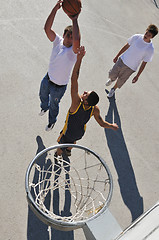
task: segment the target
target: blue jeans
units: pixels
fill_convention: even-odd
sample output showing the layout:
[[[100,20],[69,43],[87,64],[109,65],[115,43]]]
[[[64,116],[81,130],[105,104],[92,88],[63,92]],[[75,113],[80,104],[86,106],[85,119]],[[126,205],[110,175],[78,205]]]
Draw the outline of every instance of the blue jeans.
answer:
[[[57,116],[59,112],[59,105],[60,101],[64,94],[66,90],[67,86],[68,85],[61,86],[59,87],[51,83],[50,83],[48,75],[46,73],[46,75],[43,79],[40,86],[40,90],[39,95],[41,102],[40,107],[45,111],[49,109],[49,123],[51,124],[56,122],[57,120]]]

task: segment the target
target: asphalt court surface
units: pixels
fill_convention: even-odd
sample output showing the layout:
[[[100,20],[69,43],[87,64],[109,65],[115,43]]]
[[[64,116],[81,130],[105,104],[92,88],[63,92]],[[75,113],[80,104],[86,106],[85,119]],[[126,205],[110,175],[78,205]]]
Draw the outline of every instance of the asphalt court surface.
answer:
[[[152,63],[148,63],[138,82],[132,85],[131,78],[121,89],[116,92],[115,98],[109,101],[106,95],[105,84],[108,76],[108,72],[113,65],[113,58],[125,43],[130,36],[136,33],[144,33],[149,24],[154,23],[159,27],[159,10],[153,0],[130,1],[122,0],[110,1],[106,0],[90,1],[82,1],[83,8],[78,20],[82,37],[81,44],[85,46],[87,51],[82,63],[79,80],[79,89],[81,93],[85,90],[96,90],[100,96],[99,106],[101,110],[101,114],[104,119],[117,122],[121,128],[117,132],[101,129],[92,118],[88,125],[86,134],[79,144],[90,148],[99,154],[107,163],[113,176],[114,184],[113,197],[109,208],[123,229],[144,212],[153,206],[158,200],[159,166],[158,162],[159,150],[159,131],[158,127],[159,117],[159,83],[158,79],[159,73],[158,63],[159,55],[158,34],[153,40],[155,51]],[[53,230],[50,236],[45,225],[36,218],[28,208],[24,186],[25,174],[27,167],[36,154],[43,149],[56,144],[56,140],[63,125],[70,102],[70,83],[68,86],[67,91],[60,104],[60,111],[57,122],[53,130],[49,133],[44,130],[47,123],[47,115],[39,118],[40,104],[38,95],[40,83],[47,70],[52,46],[45,34],[43,29],[45,21],[56,1],[21,1],[10,0],[1,2],[0,17],[1,36],[0,41],[0,49],[1,57],[0,64],[1,76],[0,101],[1,105],[0,118],[1,159],[0,164],[1,172],[0,176],[1,190],[0,194],[1,218],[0,240],[10,240],[25,239],[29,240],[60,239],[73,239],[84,240],[85,238],[82,230],[78,230],[68,233]],[[55,19],[54,30],[62,36],[64,27],[71,23],[61,8]]]

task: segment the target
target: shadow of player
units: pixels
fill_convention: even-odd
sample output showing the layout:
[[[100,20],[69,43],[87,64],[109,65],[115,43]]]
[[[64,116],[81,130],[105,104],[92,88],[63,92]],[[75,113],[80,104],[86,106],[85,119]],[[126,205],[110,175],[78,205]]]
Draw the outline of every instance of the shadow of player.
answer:
[[[27,235],[27,240],[54,240],[58,239],[63,240],[73,240],[74,236],[73,231],[66,232],[57,230],[51,228],[51,234],[49,234],[48,227],[48,226],[41,221],[32,211],[28,205],[28,214]],[[61,213],[65,216],[70,213],[71,196],[67,186],[66,184],[65,195],[65,202],[64,209]],[[48,167],[52,164],[51,160],[47,157],[47,153],[43,153],[38,159],[38,164],[41,168],[44,167],[44,169],[48,169]],[[59,192],[55,190],[53,197],[54,198],[53,211],[58,215],[60,215],[59,210]],[[38,145],[38,149],[37,150],[36,155],[40,152],[46,148],[43,143],[41,136],[37,136],[36,140]],[[50,208],[50,204],[51,194],[49,191],[47,195],[45,198],[45,205],[48,209]],[[38,182],[39,180],[40,175],[39,171],[35,169],[35,172],[33,178],[33,182]],[[66,175],[66,179],[68,179],[68,185],[69,183],[69,175],[68,173]],[[69,170],[67,166],[67,173]],[[47,173],[48,175],[48,179],[49,177],[49,173]],[[34,194],[33,192],[32,190],[32,194]]]
[[[71,195],[69,190],[70,184],[70,176],[69,178],[70,164],[69,166],[70,161],[68,157],[63,153],[62,155],[65,160],[63,163],[63,168],[65,172],[65,179],[66,183],[65,188],[65,194],[64,207],[62,211],[60,213],[59,207],[60,197],[59,192],[58,179],[60,175],[61,171],[61,163],[55,160],[54,171],[56,173],[54,179],[54,186],[57,186],[54,191],[53,194],[53,210],[56,215],[59,215],[63,217],[65,216],[68,217],[72,215],[70,211],[71,205]],[[61,239],[72,240],[74,239],[74,233],[73,231],[69,231],[65,232],[57,230],[52,228],[51,233],[52,239],[57,240]]]
[[[45,224],[38,218],[36,216],[32,211],[28,205],[28,218],[27,235],[27,239],[30,240],[48,240],[49,238],[48,226]],[[42,140],[40,136],[37,136],[36,140],[38,145],[38,149],[37,150],[36,155],[40,152],[45,149],[45,147]],[[39,157],[39,161],[38,162],[40,166],[41,167],[45,165],[45,161],[47,156],[47,153],[46,153]],[[34,179],[33,177],[33,182],[38,182],[39,174],[39,170],[38,172],[35,168]],[[50,203],[49,196],[49,194],[45,200],[46,201],[48,201],[44,203],[46,204],[44,205],[49,206]],[[49,160],[47,164],[49,167]],[[32,193],[33,195],[33,192]]]
[[[113,118],[115,123],[117,123],[119,127],[119,131],[114,131],[109,129],[105,129],[105,133],[107,141],[108,146],[110,151],[115,168],[118,176],[118,180],[122,197],[124,202],[130,211],[132,216],[132,221],[133,221],[140,216],[143,212],[143,199],[140,195],[137,185],[135,177],[129,154],[124,138],[122,131],[120,118],[115,100],[115,94],[112,98],[108,98],[110,103],[107,115],[106,114],[105,120],[109,122],[113,122]]]

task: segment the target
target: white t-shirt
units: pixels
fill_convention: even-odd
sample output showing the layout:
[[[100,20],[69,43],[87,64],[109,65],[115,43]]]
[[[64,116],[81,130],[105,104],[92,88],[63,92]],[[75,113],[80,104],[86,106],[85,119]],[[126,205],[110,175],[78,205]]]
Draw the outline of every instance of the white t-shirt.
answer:
[[[128,44],[131,46],[122,54],[121,58],[125,65],[126,65],[133,70],[136,71],[142,61],[147,62],[153,61],[152,60],[152,59],[154,52],[154,48],[152,42],[148,43],[143,40],[144,35],[142,34],[136,34],[134,35],[128,39]]]
[[[77,57],[75,53],[73,51],[72,46],[68,48],[67,47],[63,45],[63,38],[56,34],[55,40],[53,42],[53,47],[51,55],[50,60],[49,66],[48,73],[50,80],[59,85],[64,85],[68,84],[70,77],[72,69],[76,61]]]

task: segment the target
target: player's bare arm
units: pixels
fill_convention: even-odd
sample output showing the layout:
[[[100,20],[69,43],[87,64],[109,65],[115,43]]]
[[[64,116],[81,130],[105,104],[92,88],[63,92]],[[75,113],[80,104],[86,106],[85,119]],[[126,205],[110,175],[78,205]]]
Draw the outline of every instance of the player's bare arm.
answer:
[[[81,64],[83,58],[85,54],[85,49],[82,45],[78,51],[77,56],[77,60],[74,66],[71,78],[71,95],[72,101],[70,109],[70,112],[74,112],[79,104],[81,100],[80,96],[78,92],[78,80]]]
[[[114,63],[116,63],[120,55],[122,55],[130,46],[128,43],[124,45],[124,46],[119,52],[113,60]]]
[[[53,24],[56,13],[61,7],[62,6],[62,2],[63,1],[59,0],[54,7],[51,12],[46,21],[44,28],[46,34],[49,40],[52,42],[55,40],[56,34],[52,29],[51,30]]]
[[[69,16],[72,21],[73,29],[73,37],[72,35],[73,39],[73,43],[72,45],[74,53],[77,53],[80,46],[80,41],[81,37],[79,28],[78,24],[78,20],[79,12],[78,14],[72,17],[73,16]]]
[[[117,124],[116,123],[112,124],[106,121],[104,121],[100,114],[100,111],[98,106],[96,106],[95,105],[93,114],[95,119],[100,126],[104,128],[112,128],[110,129],[117,130],[119,128]]]
[[[136,76],[133,78],[132,83],[138,82],[137,81],[139,77],[143,71],[147,63],[148,62],[144,62],[144,60],[141,64],[141,65]]]

